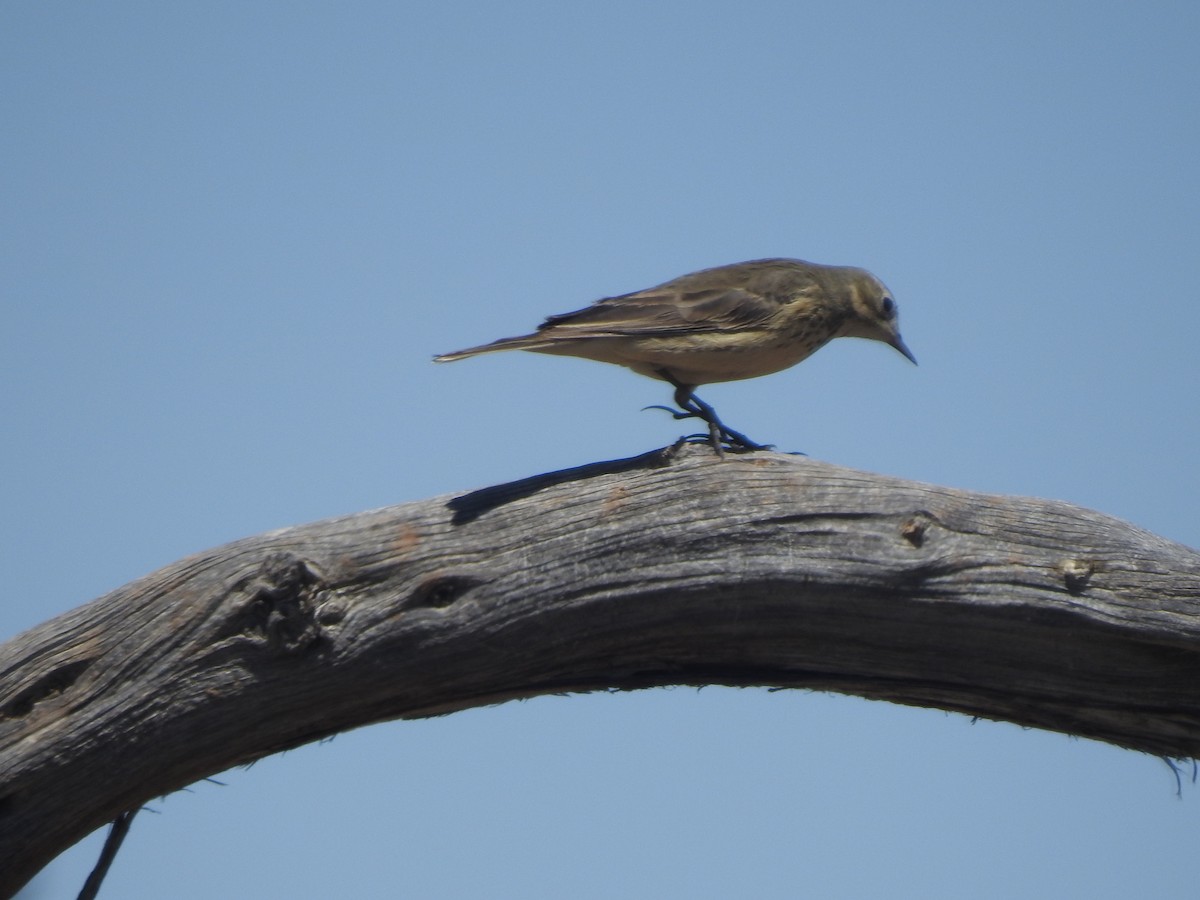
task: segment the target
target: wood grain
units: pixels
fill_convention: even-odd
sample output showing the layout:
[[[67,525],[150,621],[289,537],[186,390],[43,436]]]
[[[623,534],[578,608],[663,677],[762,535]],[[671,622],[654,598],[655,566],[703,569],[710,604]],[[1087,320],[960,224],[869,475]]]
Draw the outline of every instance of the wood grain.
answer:
[[[706,448],[688,446],[672,459],[653,453],[255,536],[182,560],[0,645],[0,896],[13,893],[60,851],[127,809],[232,766],[378,720],[421,717],[546,693],[683,684],[762,685],[843,692],[1055,730],[1171,757],[1200,757],[1200,553],[1107,516],[1059,502],[976,494],[863,473],[773,452],[716,457]]]

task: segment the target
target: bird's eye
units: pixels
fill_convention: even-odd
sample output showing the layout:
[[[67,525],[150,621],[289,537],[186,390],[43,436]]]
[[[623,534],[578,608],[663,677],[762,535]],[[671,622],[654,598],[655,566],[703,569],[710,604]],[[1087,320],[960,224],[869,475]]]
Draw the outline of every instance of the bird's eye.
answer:
[[[885,317],[890,318],[895,314],[896,307],[893,299],[889,296],[885,296],[882,301],[882,310]]]

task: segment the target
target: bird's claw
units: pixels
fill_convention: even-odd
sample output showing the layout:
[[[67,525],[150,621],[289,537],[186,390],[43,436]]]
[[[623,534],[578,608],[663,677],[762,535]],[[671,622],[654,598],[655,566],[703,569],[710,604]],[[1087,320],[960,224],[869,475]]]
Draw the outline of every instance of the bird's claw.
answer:
[[[689,418],[700,417],[698,413],[678,410],[664,405],[651,405],[642,408],[642,411],[653,409],[661,410],[666,412],[671,415],[674,419],[679,420]]]
[[[726,451],[736,453],[774,450],[776,445],[756,443],[739,434],[723,431],[716,436],[708,432],[697,433],[681,436],[676,443],[680,446],[687,444],[706,444],[711,446],[720,454]]]
[[[769,444],[761,444],[753,441],[739,433],[720,426],[720,439],[736,452],[741,451],[767,451],[775,449],[775,445]]]

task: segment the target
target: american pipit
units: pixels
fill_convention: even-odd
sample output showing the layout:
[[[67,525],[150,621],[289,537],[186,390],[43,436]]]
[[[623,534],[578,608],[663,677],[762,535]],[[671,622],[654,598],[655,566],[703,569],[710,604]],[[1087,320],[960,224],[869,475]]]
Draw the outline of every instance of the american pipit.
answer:
[[[695,388],[703,384],[751,378],[776,372],[797,364],[835,337],[858,337],[885,342],[915,363],[899,332],[896,305],[887,288],[870,273],[860,268],[820,265],[792,259],[764,259],[697,271],[645,290],[603,299],[578,311],[548,317],[535,332],[437,356],[435,361],[446,362],[493,351],[520,350],[580,357],[625,366],[640,374],[667,381],[675,388],[674,399],[680,411],[669,410],[677,419],[697,417],[708,424],[708,439],[719,453],[723,442],[733,449],[765,449],[722,423],[712,408],[694,395]]]

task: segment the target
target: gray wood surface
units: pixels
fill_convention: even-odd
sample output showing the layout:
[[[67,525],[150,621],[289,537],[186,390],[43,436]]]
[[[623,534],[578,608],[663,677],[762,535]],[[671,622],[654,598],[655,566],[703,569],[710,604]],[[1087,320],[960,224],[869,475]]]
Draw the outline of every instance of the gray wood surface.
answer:
[[[119,813],[220,770],[370,722],[431,715],[545,693],[680,684],[763,685],[836,691],[1046,728],[1172,757],[1200,757],[1200,553],[1110,517],[1060,502],[976,494],[869,474],[779,453],[754,453],[717,459],[708,448],[688,446],[669,462],[658,452],[254,536],[186,559],[43,624],[0,647],[0,895],[10,894],[60,851]]]

